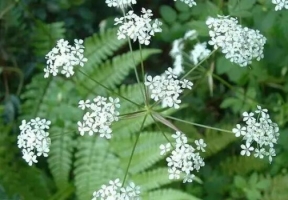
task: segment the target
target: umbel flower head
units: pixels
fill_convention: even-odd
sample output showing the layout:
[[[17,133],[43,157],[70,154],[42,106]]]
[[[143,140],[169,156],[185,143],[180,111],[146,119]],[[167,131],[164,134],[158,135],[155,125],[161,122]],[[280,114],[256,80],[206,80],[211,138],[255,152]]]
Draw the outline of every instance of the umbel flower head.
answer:
[[[288,9],[288,0],[272,0],[272,3],[276,5],[275,8],[276,11],[280,10],[284,9],[282,8]]]
[[[78,121],[78,129],[81,135],[83,136],[86,132],[91,136],[95,133],[99,133],[100,137],[104,137],[108,139],[112,138],[112,129],[110,128],[111,124],[115,121],[118,121],[119,112],[117,110],[120,106],[118,98],[114,99],[111,97],[107,98],[99,96],[98,96],[92,100],[94,101],[86,100],[87,101],[81,100],[79,103],[79,107],[83,110],[89,110],[84,114],[83,118],[83,122]]]
[[[249,112],[251,113],[245,112],[243,114],[243,121],[247,124],[242,126],[238,123],[232,130],[236,137],[242,136],[245,141],[245,144],[242,144],[241,147],[242,148],[241,155],[246,156],[250,156],[253,152],[255,157],[262,159],[266,156],[269,158],[270,164],[272,161],[272,157],[276,156],[274,145],[276,144],[279,137],[279,128],[277,124],[272,122],[268,113],[268,110],[260,107],[262,106],[257,106],[257,110],[254,112]]]
[[[74,67],[78,65],[82,66],[83,67],[85,62],[87,62],[87,58],[84,57],[83,52],[84,54],[84,49],[83,40],[79,40],[75,39],[74,42],[75,42],[75,46],[73,46],[69,45],[68,41],[63,40],[65,39],[61,39],[57,42],[56,47],[55,47],[47,54],[45,58],[47,59],[47,65],[45,69],[44,68],[45,75],[43,76],[47,79],[51,73],[55,77],[59,72],[64,75],[68,78],[74,74]]]
[[[130,6],[131,4],[135,4],[137,3],[136,0],[106,0],[105,2],[108,6],[109,7],[124,8]]]
[[[196,150],[200,151],[205,152],[205,148],[207,145],[205,144],[203,139],[197,140],[195,140],[196,148],[195,150],[190,144],[189,146],[187,137],[183,133],[179,132],[175,132],[177,133],[172,135],[172,136],[175,140],[175,149],[172,151],[170,156],[166,158],[167,163],[168,167],[169,179],[180,179],[180,175],[185,174],[183,182],[192,182],[195,176],[192,172],[195,171],[193,170],[199,171],[199,169],[205,165],[204,160]],[[169,143],[165,145],[160,145],[160,150],[161,150],[160,154],[163,155],[170,151],[171,147],[170,143]]]
[[[18,147],[22,149],[23,157],[26,162],[31,166],[33,163],[37,163],[37,157],[42,156],[47,157],[48,155],[51,142],[48,131],[47,133],[46,131],[48,130],[51,123],[50,121],[45,119],[41,119],[38,117],[34,119],[33,119],[28,122],[25,121],[27,120],[22,120],[22,123],[19,128],[20,129],[20,133],[18,136]]]
[[[152,12],[150,9],[146,10],[145,8],[142,8],[142,15],[139,16],[134,13],[134,11],[130,11],[123,17],[119,18],[115,18],[115,25],[121,24],[120,25],[117,33],[117,37],[120,41],[120,39],[125,39],[128,37],[130,38],[135,42],[137,39],[141,45],[142,44],[148,45],[150,42],[151,36],[154,36],[156,32],[160,32],[163,30],[159,27],[163,24],[157,18],[153,23],[151,17],[153,16]]]
[[[102,185],[100,190],[94,192],[92,200],[140,200],[140,196],[139,198],[140,192],[140,187],[135,185],[133,182],[130,182],[128,186],[124,187],[121,187],[121,184],[119,178],[117,178],[117,179],[109,181],[109,185]]]
[[[192,64],[196,65],[201,61],[207,58],[211,52],[208,48],[207,50],[207,43],[205,42],[203,43],[198,43],[194,46],[193,50],[190,51],[190,60],[194,63]]]
[[[210,17],[207,19],[206,23],[209,29],[210,29],[209,34],[211,38],[209,44],[214,46],[214,49],[221,48],[222,53],[224,53],[226,58],[232,62],[244,67],[252,63],[253,58],[258,60],[258,61],[264,57],[263,53],[264,45],[266,42],[266,38],[257,30],[250,29],[246,27],[243,28],[242,26],[238,24],[238,19],[227,16],[219,16],[218,14],[218,18],[214,18]]]
[[[150,89],[151,93],[151,98],[156,101],[162,101],[162,106],[165,107],[170,107],[179,108],[179,103],[180,105],[181,101],[179,98],[180,94],[182,93],[184,88],[192,89],[193,83],[185,79],[183,81],[179,80],[177,80],[177,77],[173,72],[172,68],[168,68],[162,76],[157,76],[153,77],[149,75],[149,76],[146,77],[146,80],[144,84]]]

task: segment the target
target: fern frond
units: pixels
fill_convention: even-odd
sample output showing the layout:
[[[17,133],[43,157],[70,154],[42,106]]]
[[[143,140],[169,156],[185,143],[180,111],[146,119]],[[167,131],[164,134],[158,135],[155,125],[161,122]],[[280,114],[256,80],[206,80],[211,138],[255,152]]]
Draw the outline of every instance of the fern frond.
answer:
[[[118,177],[124,177],[124,173],[120,167],[119,169],[119,159],[111,153],[109,149],[109,145],[107,140],[100,138],[96,136],[85,136],[78,139],[77,151],[75,155],[75,168],[74,172],[75,178],[76,194],[79,200],[84,200],[91,199],[94,191],[99,189],[102,184],[106,184],[109,180],[114,179]]]
[[[141,57],[139,51],[134,51],[133,53],[129,52],[125,54],[114,57],[111,62],[110,59],[103,64],[97,66],[95,63],[93,69],[88,73],[86,73],[91,79],[88,78],[84,75],[80,73],[77,73],[78,83],[90,93],[95,93],[104,95],[107,94],[107,91],[92,80],[93,79],[99,82],[107,87],[111,89],[115,89],[117,85],[123,82],[126,77],[135,66],[132,57],[134,57],[136,66],[141,62]],[[143,61],[150,56],[161,51],[154,49],[143,49],[142,52],[142,57]],[[86,69],[86,64],[85,67]]]
[[[209,129],[206,129],[203,140],[204,139],[207,145],[205,155],[203,156],[208,157],[218,153],[219,152],[225,148],[230,144],[238,139],[235,135],[231,133],[221,132]]]
[[[160,155],[159,148],[160,144],[167,143],[165,138],[161,132],[141,132],[140,137],[135,150],[129,171],[130,174],[136,174],[148,168],[164,157]],[[119,157],[121,161],[121,165],[124,169],[130,158],[132,148],[135,142],[136,134],[131,138],[127,133],[124,137],[124,134],[120,139],[116,139],[110,142],[114,151]]]
[[[119,94],[127,98],[140,105],[144,105],[144,100],[140,89],[142,89],[139,87],[144,87],[140,84],[136,84],[127,85],[123,85],[117,90],[115,91]],[[134,105],[124,99],[120,99],[121,101],[121,106],[119,110],[120,113],[122,114],[126,113],[130,113],[134,111],[140,111]],[[115,93],[110,95],[116,97]]]
[[[58,189],[63,190],[63,188],[67,188],[69,184],[69,177],[71,170],[72,166],[73,150],[74,149],[73,136],[74,134],[66,130],[71,130],[71,125],[68,124],[70,123],[65,122],[65,118],[62,126],[59,125],[59,121],[57,124],[53,124],[53,125],[50,130],[51,144],[48,160],[49,168],[53,176],[55,182],[58,188]]]
[[[225,159],[220,163],[220,167],[223,172],[224,173],[228,175],[238,174],[239,175],[244,175],[252,171],[258,171],[262,170],[266,167],[268,163],[258,158],[256,158],[253,156],[248,157],[246,156],[231,156],[233,157],[228,157]]]
[[[127,43],[127,40],[118,40],[116,34],[117,36],[117,29],[115,28],[113,29],[109,29],[106,31],[100,34],[97,33],[90,37],[86,38],[84,44],[85,48],[85,52],[84,54],[88,61],[83,69],[83,71],[89,74],[94,70],[94,67],[98,65],[108,58],[108,57],[113,55],[115,51],[119,49],[122,46]]]
[[[42,56],[46,55],[56,44],[56,41],[60,39],[64,38],[65,31],[66,31],[64,27],[64,22],[57,22],[49,24],[46,24],[40,21],[37,21],[35,25],[35,29],[32,35],[33,40],[32,45],[34,49],[34,53],[37,55]]]
[[[161,190],[152,191],[147,194],[142,196],[142,199],[145,200],[181,200],[200,200],[200,199],[194,196],[187,193],[185,193],[179,190],[171,189],[159,189]]]
[[[157,189],[164,185],[169,184],[175,181],[175,179],[173,180],[169,179],[168,168],[157,168],[150,171],[146,171],[142,173],[136,174],[131,176],[131,178],[136,184],[137,185],[141,185],[141,191],[145,192],[150,190]]]

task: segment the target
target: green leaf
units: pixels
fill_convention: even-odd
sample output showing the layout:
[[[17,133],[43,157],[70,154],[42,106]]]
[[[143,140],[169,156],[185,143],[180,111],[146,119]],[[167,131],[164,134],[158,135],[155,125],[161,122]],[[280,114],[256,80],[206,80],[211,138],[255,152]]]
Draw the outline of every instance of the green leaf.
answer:
[[[234,177],[234,183],[237,188],[242,189],[246,187],[247,185],[246,181],[242,176],[238,176],[238,175]]]
[[[206,21],[191,21],[193,22],[189,23],[189,27],[190,25],[191,29],[195,29],[199,35],[200,36],[209,36],[209,30],[205,22]]]
[[[142,200],[189,200],[200,200],[200,199],[190,194],[182,192],[183,191],[172,189],[160,189],[162,190],[158,190],[152,191],[147,194],[142,196]]]
[[[161,16],[162,17],[165,22],[166,20],[166,22],[171,24],[176,21],[177,15],[176,11],[171,7],[166,5],[162,5],[160,8],[160,12]]]
[[[232,16],[241,17],[248,17],[252,15],[251,11],[250,11],[255,3],[256,3],[256,0],[229,0],[228,5],[229,14]]]
[[[176,1],[175,4],[176,9],[180,12],[189,12],[190,10],[189,6],[186,4],[180,1]]]
[[[32,36],[33,40],[32,45],[34,49],[34,53],[37,55],[45,57],[44,56],[56,45],[56,41],[60,39],[64,38],[65,31],[66,31],[64,27],[64,22],[55,22],[50,24],[46,24],[40,21],[36,21],[36,24],[35,29],[32,33]]]

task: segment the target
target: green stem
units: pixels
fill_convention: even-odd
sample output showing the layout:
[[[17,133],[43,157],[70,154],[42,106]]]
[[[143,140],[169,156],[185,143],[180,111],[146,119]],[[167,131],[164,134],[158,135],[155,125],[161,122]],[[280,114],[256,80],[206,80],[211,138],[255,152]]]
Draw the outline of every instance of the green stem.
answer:
[[[135,142],[133,146],[133,147],[129,160],[128,165],[126,169],[125,175],[122,183],[122,187],[123,187],[127,177],[129,168],[130,168],[131,163],[136,147],[140,137],[141,132],[144,126],[145,122],[147,118],[147,116],[146,114],[142,123],[138,134]]]
[[[121,98],[124,99],[129,102],[139,107],[141,106],[141,105],[131,100],[130,100],[127,98],[123,96],[109,88],[104,85],[98,81],[94,79],[93,79],[87,75],[87,74],[80,70],[78,70],[78,71],[91,80],[99,85],[112,93],[117,95]]]
[[[136,78],[137,82],[139,85],[143,98],[145,99],[145,95],[142,89],[141,84],[137,70],[136,66],[136,62],[134,57],[133,54],[133,50],[130,38],[128,36],[128,43],[130,51],[132,54],[132,59],[134,66],[134,71]],[[125,13],[124,9],[121,9],[124,17],[126,23]],[[143,82],[144,88],[145,86]],[[143,62],[142,59],[141,62]]]
[[[145,81],[144,66],[143,62],[142,47],[140,43],[139,44],[140,55],[141,63],[142,78],[143,81]],[[146,84],[143,84],[144,88],[145,96],[145,105],[148,105],[148,91],[146,86],[144,85]]]
[[[150,115],[154,121],[157,127],[161,132],[162,134],[165,138],[171,145],[174,149],[174,147],[173,144],[165,134],[161,128],[157,121],[154,117],[153,114],[150,113]]]
[[[186,120],[182,120],[174,117],[168,116],[162,116],[176,121],[178,121],[184,123],[189,124],[200,127],[204,128],[209,129],[220,131],[230,133],[234,133],[231,131],[227,130],[213,127],[209,126],[196,123],[187,121]]]
[[[194,67],[185,74],[180,80],[182,80],[195,70],[197,68],[204,62],[213,54],[218,50],[216,49],[214,49],[206,58],[202,60]]]

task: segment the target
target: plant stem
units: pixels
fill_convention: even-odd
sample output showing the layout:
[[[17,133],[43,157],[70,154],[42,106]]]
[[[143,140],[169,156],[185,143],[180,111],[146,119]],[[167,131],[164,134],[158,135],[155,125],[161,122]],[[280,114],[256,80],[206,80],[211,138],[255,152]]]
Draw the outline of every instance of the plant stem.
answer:
[[[126,169],[125,175],[122,183],[122,187],[123,187],[127,177],[129,168],[130,168],[131,163],[136,147],[140,137],[141,132],[144,126],[145,122],[147,118],[147,114],[146,114],[142,123],[138,134],[135,142],[133,146],[133,147],[129,160],[128,165]]]
[[[145,81],[144,67],[143,60],[142,51],[142,47],[140,43],[139,44],[140,54],[141,64],[142,78],[143,81]],[[146,88],[145,84],[143,84],[145,95],[145,104],[147,107],[148,103],[148,95],[147,86]]]
[[[204,128],[209,129],[220,131],[230,133],[234,133],[231,131],[227,130],[213,127],[209,126],[196,123],[187,121],[186,120],[182,120],[174,117],[168,116],[162,116],[164,117],[175,120],[176,121],[178,121],[184,123],[189,124],[200,127]]]
[[[214,49],[206,58],[202,60],[194,67],[183,76],[180,80],[182,80],[186,77],[197,68],[204,62],[213,54],[218,50],[216,49]]]
[[[133,54],[133,49],[132,47],[130,38],[128,36],[128,43],[130,51],[132,54],[132,58],[134,66],[134,71],[136,78],[138,84],[139,84],[142,95],[144,99],[146,99],[145,95],[142,89],[141,84],[137,70],[136,66],[136,62],[134,57]],[[124,9],[121,9],[124,17],[126,23],[125,13]],[[141,57],[141,62],[143,62],[142,59]],[[146,86],[143,83],[144,87]]]
[[[91,80],[99,85],[112,93],[117,95],[121,98],[124,99],[129,102],[139,107],[141,106],[141,105],[125,97],[109,88],[104,85],[98,81],[94,79],[93,79],[87,75],[87,74],[80,70],[77,70]]]
[[[154,117],[152,113],[150,113],[150,115],[153,119],[158,129],[160,130],[162,134],[165,138],[171,145],[174,149],[174,147],[173,144],[165,134],[162,130],[156,119]]]

